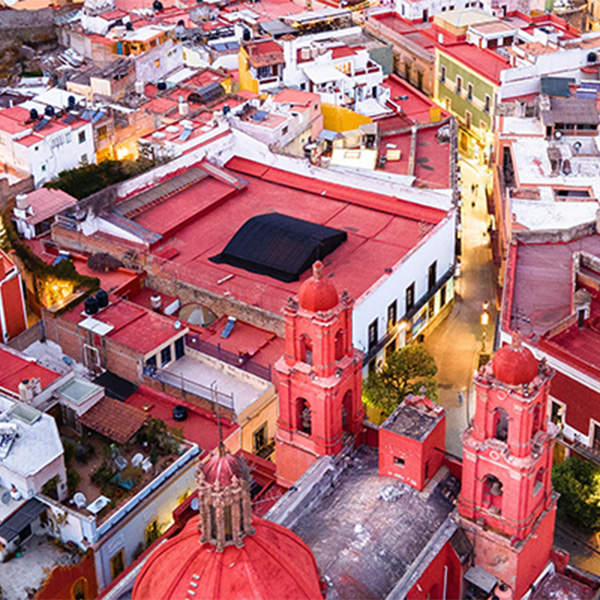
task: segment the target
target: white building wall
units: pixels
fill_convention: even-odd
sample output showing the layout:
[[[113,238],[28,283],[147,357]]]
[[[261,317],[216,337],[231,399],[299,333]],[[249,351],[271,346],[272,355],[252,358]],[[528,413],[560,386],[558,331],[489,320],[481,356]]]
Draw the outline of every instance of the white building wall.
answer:
[[[91,123],[86,123],[75,130],[65,129],[40,139],[39,143],[28,146],[24,146],[18,143],[18,139],[14,144],[12,156],[7,156],[6,162],[15,168],[26,171],[33,176],[35,186],[40,187],[45,183],[56,177],[62,171],[78,167],[84,158],[90,163],[95,162],[95,156],[93,132]],[[85,138],[82,142],[78,141],[80,132],[84,132]]]
[[[161,80],[168,74],[184,66],[183,47],[181,43],[175,43],[172,39],[167,39],[164,43],[135,58],[136,76],[136,80],[146,83],[149,82],[157,82]]]
[[[406,288],[415,282],[415,306],[428,292],[428,268],[436,260],[437,282],[454,266],[455,256],[455,213],[451,212],[449,216],[431,233],[429,237],[395,265],[392,273],[384,275],[356,301],[353,313],[353,345],[362,350],[368,351],[368,327],[376,318],[378,322],[378,335],[380,340],[387,332],[387,307],[396,300],[398,321],[406,314],[405,294]]]
[[[178,504],[178,500],[187,492],[193,491],[196,486],[195,476],[197,465],[197,460],[193,460],[157,494],[135,509],[134,514],[129,515],[122,520],[95,544],[95,559],[99,590],[101,590],[112,582],[110,559],[122,549],[124,550],[126,567],[133,562],[135,553],[140,543],[145,543],[145,528],[156,519],[159,525],[166,527],[172,523],[172,513]]]

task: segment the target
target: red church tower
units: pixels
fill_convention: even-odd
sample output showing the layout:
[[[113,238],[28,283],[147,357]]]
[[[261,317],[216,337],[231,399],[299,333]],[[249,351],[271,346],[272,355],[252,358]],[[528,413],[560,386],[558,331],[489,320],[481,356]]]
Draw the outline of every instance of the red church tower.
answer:
[[[474,419],[463,435],[463,465],[462,486],[458,504],[462,525],[474,534],[475,564],[496,576],[512,588],[513,597],[520,599],[548,563],[553,542],[556,502],[551,481],[553,446],[558,430],[546,417],[546,408],[552,371],[545,363],[539,363],[530,351],[522,346],[518,337],[512,344],[501,348],[490,363],[475,376],[476,408]]]
[[[280,482],[286,485],[293,484],[321,455],[336,455],[351,438],[358,445],[363,420],[362,396],[362,353],[352,347],[352,300],[345,291],[340,298],[334,286],[323,278],[323,264],[319,261],[313,265],[313,276],[301,285],[297,301],[290,298],[285,309],[285,354],[276,364],[279,401],[279,415],[277,437],[277,469]]]

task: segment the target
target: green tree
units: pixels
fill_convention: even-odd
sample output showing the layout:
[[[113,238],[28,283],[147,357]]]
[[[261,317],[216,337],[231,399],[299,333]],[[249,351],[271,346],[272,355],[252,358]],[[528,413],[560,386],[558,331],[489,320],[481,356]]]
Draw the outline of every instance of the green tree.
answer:
[[[552,473],[552,480],[555,490],[561,494],[558,504],[559,510],[563,515],[573,520],[584,528],[600,530],[600,467],[593,463],[574,456],[567,458],[564,462],[554,465]]]
[[[363,393],[367,403],[382,410],[388,415],[401,403],[408,394],[419,395],[424,387],[426,397],[433,401],[437,401],[439,397],[436,378],[437,368],[433,356],[421,344],[410,344],[392,352],[382,366],[369,375],[363,386]]]

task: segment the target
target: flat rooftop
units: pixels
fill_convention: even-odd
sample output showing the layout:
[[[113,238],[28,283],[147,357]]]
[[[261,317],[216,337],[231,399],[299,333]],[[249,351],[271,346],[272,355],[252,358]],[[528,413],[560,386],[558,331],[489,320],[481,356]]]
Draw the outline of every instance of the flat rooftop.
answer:
[[[189,355],[185,355],[169,365],[165,370],[173,375],[180,376],[187,380],[201,385],[206,391],[210,390],[210,386],[214,383],[214,389],[221,394],[232,397],[233,410],[238,415],[259,399],[272,384],[266,381],[247,376],[245,372],[231,367],[226,369],[219,367],[215,361],[204,360]],[[210,395],[205,399],[210,400]]]
[[[194,405],[148,387],[141,384],[134,394],[125,400],[125,404],[144,410],[153,418],[161,418],[168,427],[182,428],[185,439],[198,445],[202,454],[209,453],[219,445],[219,436],[217,419],[215,414]],[[221,416],[221,424],[224,440],[240,427]],[[187,418],[183,421],[174,421],[173,416],[173,408],[178,405],[184,405],[187,409]]]
[[[425,399],[417,397],[407,398],[394,411],[385,421],[380,427],[411,439],[423,441],[434,428],[443,416],[443,408]]]
[[[321,572],[328,580],[327,599],[362,598],[368,599],[385,598],[401,578],[454,508],[453,503],[445,498],[442,491],[449,489],[458,490],[458,482],[450,476],[442,480],[426,500],[413,488],[392,478],[378,476],[378,450],[362,446],[351,464],[343,474],[334,490],[308,511],[293,527],[293,531],[305,541],[313,552]],[[395,497],[395,501],[386,501],[382,496],[387,497]],[[396,493],[389,494],[392,487]]]
[[[39,378],[43,389],[52,383],[62,375],[36,363],[35,360],[21,357],[16,352],[0,347],[0,387],[14,393],[18,393],[18,386],[22,381],[34,378]]]
[[[514,264],[509,263],[509,278],[512,273],[512,281],[508,278],[506,286],[507,292],[503,309],[503,329],[507,331],[519,328],[524,336],[539,344],[541,336],[573,313],[573,261],[575,252],[585,252],[595,257],[600,257],[600,235],[594,234],[572,240],[566,243],[518,243]],[[600,367],[600,335],[597,331],[595,323],[600,315],[600,302],[597,296],[592,295],[591,314],[589,326],[579,329],[576,323],[550,339],[552,346],[565,354],[564,358],[570,355],[581,365],[596,372]],[[530,293],[532,289],[536,290],[535,294]]]
[[[240,186],[237,180],[231,186],[236,192],[226,196],[205,197],[201,183],[191,192],[184,190],[183,194],[191,193],[190,203],[202,204],[204,211],[152,250],[167,273],[204,289],[279,313],[289,296],[297,294],[302,281],[311,275],[308,270],[296,282],[286,283],[225,264],[216,264],[208,260],[222,251],[234,235],[248,219],[263,214],[276,212],[345,231],[348,239],[324,259],[327,274],[340,292],[346,289],[357,299],[422,240],[431,228],[443,220],[445,211],[383,195],[347,187],[286,172],[236,157],[230,160],[227,167],[243,178],[245,185]],[[163,210],[156,214],[151,206],[145,210],[145,227],[161,227]],[[178,193],[171,198],[178,203]]]

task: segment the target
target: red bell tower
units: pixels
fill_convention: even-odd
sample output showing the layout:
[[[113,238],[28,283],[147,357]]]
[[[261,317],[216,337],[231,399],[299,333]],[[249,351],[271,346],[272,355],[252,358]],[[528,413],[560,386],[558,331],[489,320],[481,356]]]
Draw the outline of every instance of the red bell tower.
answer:
[[[292,485],[320,455],[336,455],[351,438],[358,444],[363,421],[362,394],[362,353],[352,347],[352,300],[346,291],[340,298],[333,284],[323,279],[323,264],[319,261],[313,265],[313,276],[303,283],[300,288],[297,301],[290,297],[285,308],[285,355],[276,362],[279,414],[277,437],[277,468],[279,481],[284,484]]]
[[[515,337],[512,344],[501,348],[490,363],[475,376],[476,408],[473,420],[463,435],[463,468],[461,492],[458,505],[462,524],[474,534],[475,564],[496,576],[511,587],[515,598],[520,598],[548,563],[553,542],[556,500],[551,481],[553,447],[558,428],[546,418],[546,407],[552,370],[544,362],[539,363],[528,349],[522,346],[519,338]]]

